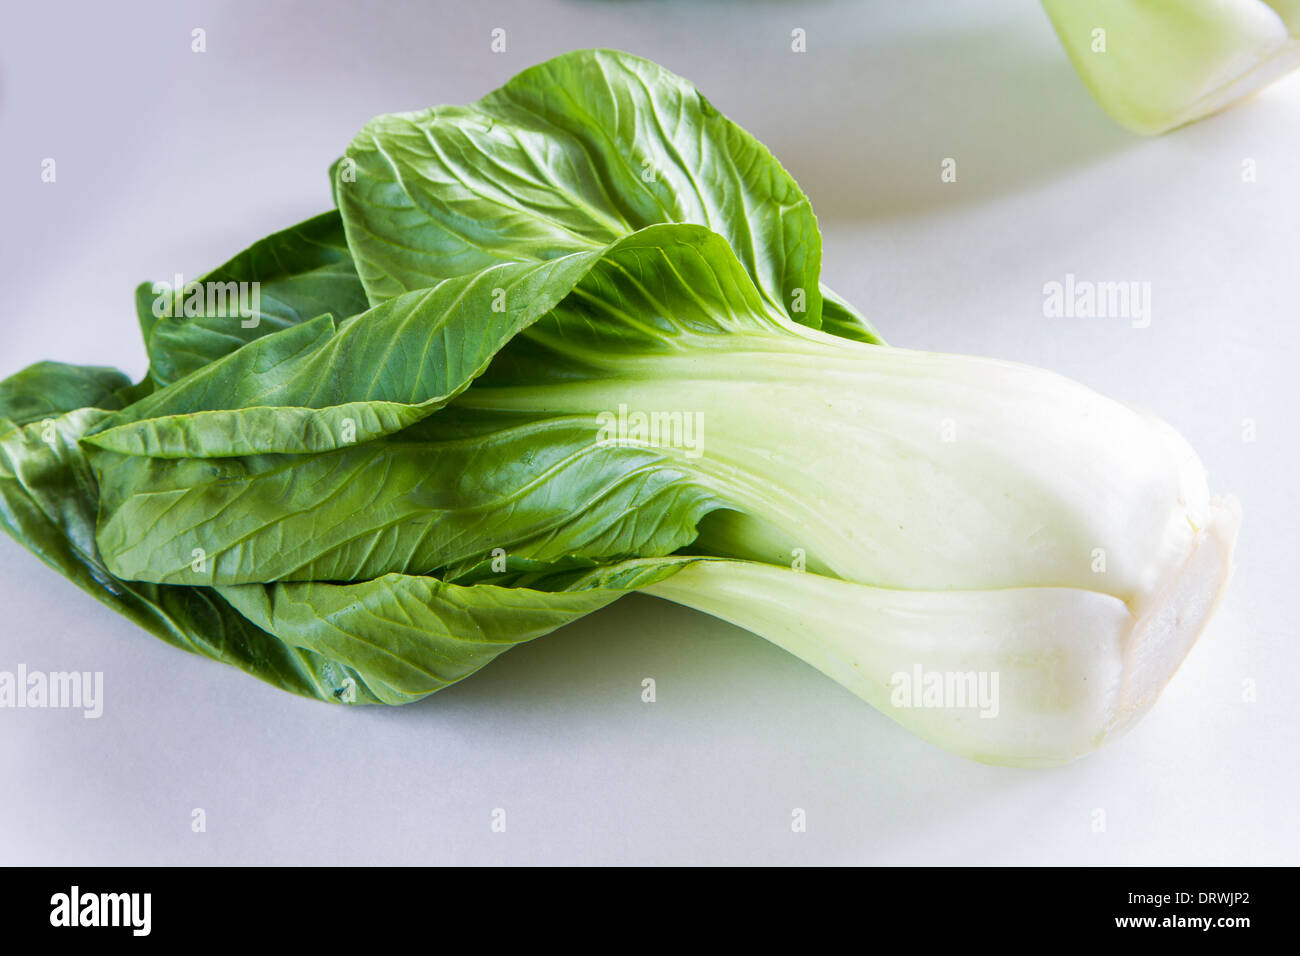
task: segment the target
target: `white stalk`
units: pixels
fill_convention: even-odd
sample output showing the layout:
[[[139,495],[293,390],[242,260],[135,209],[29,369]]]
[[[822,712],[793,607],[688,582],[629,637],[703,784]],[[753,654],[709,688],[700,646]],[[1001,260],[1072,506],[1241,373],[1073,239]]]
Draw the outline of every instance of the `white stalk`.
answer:
[[[699,417],[703,433],[693,449],[659,440],[659,451],[731,504],[737,513],[726,522],[727,555],[788,565],[797,547],[812,567],[857,583],[893,589],[942,590],[1062,586],[1111,594],[1141,613],[1143,602],[1185,558],[1208,519],[1209,493],[1203,467],[1189,445],[1162,421],[1051,372],[1005,361],[865,345],[790,326],[729,337],[701,336],[679,350],[644,356],[608,356],[601,376],[554,385],[470,389],[462,404],[549,414],[598,416],[623,406],[644,413],[679,411]]]
[[[1211,499],[1201,461],[1181,437],[1160,420],[1051,372],[1002,361],[864,345],[783,323],[781,327],[726,336],[682,336],[671,350],[602,357],[600,375],[548,385],[470,389],[463,402],[482,407],[593,417],[616,408],[697,415],[703,430],[691,447],[678,447],[661,435],[654,443],[669,466],[710,489],[731,507],[706,518],[696,550],[722,559],[693,564],[647,591],[746,627],[805,659],[922,736],[978,760],[1042,766],[1075,759],[1120,732],[1149,707],[1194,643],[1226,587],[1240,514],[1235,500]],[[997,675],[1002,695],[997,717],[982,717],[960,706],[892,706],[891,679],[918,668],[924,673]]]
[[[709,613],[758,634],[805,660],[911,731],[948,750],[982,762],[1023,767],[1055,766],[1083,756],[1129,729],[1154,702],[1204,628],[1227,586],[1239,516],[1234,503],[1213,503],[1207,525],[1196,534],[1184,562],[1163,581],[1141,617],[1115,597],[1094,591],[1058,588],[1017,588],[981,591],[907,591],[882,589],[753,562],[714,560],[700,561],[645,589],[647,593]],[[930,700],[927,681],[943,686]]]
[[[1143,134],[1157,134],[1213,114],[1300,65],[1300,0],[1043,0],[1044,6],[1081,78],[1102,106],[1121,124]]]

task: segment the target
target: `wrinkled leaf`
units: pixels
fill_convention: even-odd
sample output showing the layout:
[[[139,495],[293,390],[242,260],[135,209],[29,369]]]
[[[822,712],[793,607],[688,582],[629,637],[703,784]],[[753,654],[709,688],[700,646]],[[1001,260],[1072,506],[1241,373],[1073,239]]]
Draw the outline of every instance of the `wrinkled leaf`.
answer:
[[[44,361],[32,365],[0,382],[0,417],[16,425],[24,425],[61,415],[66,412],[81,408],[116,409],[122,407],[121,392],[131,386],[129,378],[116,369],[108,367],[76,366],[58,362]]]
[[[220,592],[251,621],[289,643],[343,663],[359,673],[383,703],[400,704],[420,699],[472,674],[508,649],[544,635],[614,601],[632,589],[654,583],[676,572],[688,559],[668,559],[664,561],[638,561],[585,573],[555,591],[485,584],[463,587],[428,577],[394,574],[350,584],[312,582],[224,587]]]
[[[389,572],[429,574],[465,573],[497,547],[516,557],[548,562],[574,558],[604,561],[669,553],[693,541],[702,515],[725,504],[697,474],[691,448],[664,448],[601,440],[601,421],[595,414],[563,415],[544,385],[609,388],[610,413],[617,414],[617,382],[637,382],[650,366],[670,391],[672,376],[691,377],[692,358],[710,350],[726,357],[742,332],[746,349],[783,351],[792,345],[788,322],[765,303],[723,239],[698,226],[660,226],[618,242],[592,265],[564,301],[505,347],[482,380],[440,413],[389,437],[313,455],[273,455],[175,460],[123,455],[100,447],[91,457],[105,488],[99,544],[115,574],[166,583],[235,584],[273,580],[370,578]],[[414,323],[401,333],[423,343],[427,332]],[[208,557],[196,571],[190,557],[196,548]]]
[[[265,336],[145,398],[106,421],[88,439],[93,445],[119,453],[171,458],[324,451],[366,441],[399,430],[430,414],[467,386],[505,342],[561,300],[601,254],[594,251],[541,263],[498,265],[475,275],[459,276],[379,305],[339,326],[327,315]]]
[[[323,699],[336,700],[352,677],[356,701],[376,699],[354,672],[315,653],[286,646],[236,613],[217,592],[209,588],[171,587],[121,580],[109,573],[95,547],[96,491],[94,476],[77,443],[79,436],[106,414],[102,409],[82,408],[21,427],[0,418],[0,521],[7,533],[86,592],[172,645],[233,665],[280,688]],[[101,369],[88,369],[87,378],[92,382],[100,378]]]
[[[331,211],[264,238],[197,280],[205,286],[257,282],[258,309],[243,317],[235,308],[211,308],[206,293],[195,315],[176,307],[165,290],[143,282],[136,290],[136,305],[151,364],[151,377],[157,385],[167,385],[263,336],[328,313],[338,322],[365,310],[369,306],[348,250],[339,213]],[[216,291],[238,295],[238,289],[223,288]],[[172,314],[157,315],[166,306]]]
[[[768,149],[723,115],[690,83],[650,61],[612,50],[583,50],[563,55],[524,71],[470,107],[448,106],[375,118],[356,136],[345,157],[355,163],[356,181],[335,181],[335,191],[357,267],[373,303],[504,261],[537,261],[600,248],[638,230],[658,223],[694,223],[722,234],[769,303],[802,324],[822,328],[821,237],[808,199]],[[837,305],[829,331],[877,342],[866,321]]]

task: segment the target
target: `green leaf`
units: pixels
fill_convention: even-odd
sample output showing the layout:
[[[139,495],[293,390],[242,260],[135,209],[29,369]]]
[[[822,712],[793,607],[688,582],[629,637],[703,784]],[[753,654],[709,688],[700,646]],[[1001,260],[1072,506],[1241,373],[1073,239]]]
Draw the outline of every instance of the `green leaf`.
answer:
[[[159,297],[154,291],[154,283],[148,282],[143,282],[136,286],[134,297],[136,313],[142,339],[147,349],[153,330],[161,317],[155,314],[154,307]]]
[[[58,416],[68,411],[85,407],[114,409],[122,407],[120,392],[131,387],[129,378],[116,369],[108,367],[76,366],[58,362],[44,361],[32,365],[0,382],[0,419],[6,419],[14,425],[22,425]]]
[[[339,329],[327,315],[261,338],[147,397],[102,424],[87,440],[96,446],[121,453],[169,458],[317,452],[363,442],[404,428],[442,406],[479,374],[504,343],[562,299],[601,254],[593,251],[540,263],[502,264],[393,299],[345,322]]]
[[[465,574],[496,548],[519,558],[549,562],[575,558],[600,561],[667,554],[693,541],[700,518],[727,503],[696,475],[695,449],[652,447],[602,438],[603,416],[593,411],[567,415],[551,401],[570,401],[593,390],[609,416],[618,415],[621,388],[639,388],[648,376],[671,393],[676,379],[689,381],[704,353],[728,364],[739,342],[752,357],[763,349],[779,354],[800,343],[792,325],[764,301],[724,240],[699,226],[658,226],[620,241],[595,261],[560,304],[504,347],[482,379],[441,412],[394,435],[313,455],[272,455],[175,460],[123,455],[107,449],[97,434],[92,460],[105,489],[98,544],[119,576],[168,583],[234,584],[273,580],[371,578],[387,572]],[[427,329],[413,323],[385,341],[394,352],[426,355]],[[209,557],[196,572],[190,558],[196,548]],[[429,352],[417,369],[448,358]],[[181,428],[191,421],[183,417],[159,430]],[[344,374],[343,352],[329,366]],[[377,367],[364,360],[358,372]]]
[[[221,593],[246,617],[285,642],[349,666],[385,704],[402,704],[422,698],[475,672],[508,649],[548,633],[614,601],[632,589],[660,581],[688,562],[680,558],[661,561],[638,561],[579,574],[576,579],[553,590],[485,584],[463,587],[429,577],[393,574],[349,584],[317,582],[283,583],[221,588]]]
[[[823,304],[821,329],[827,333],[854,340],[875,344],[885,344],[883,339],[868,320],[854,309],[850,303],[824,285],[822,286]]]
[[[354,139],[346,154],[355,164],[356,182],[335,182],[336,195],[360,275],[373,303],[504,261],[537,261],[595,249],[655,223],[701,224],[725,237],[769,304],[803,324],[822,327],[821,238],[808,198],[765,147],[725,117],[690,83],[648,60],[605,49],[568,53],[519,74],[498,90],[468,107],[447,106],[375,118]],[[837,307],[830,331],[863,333]]]
[[[523,559],[552,562],[574,557],[602,560],[671,552],[693,540],[698,519],[720,502],[658,450],[595,445],[596,426],[591,416],[549,417],[535,421],[449,410],[392,437],[324,454],[168,461],[91,452],[106,489],[98,543],[115,573],[128,578],[180,584],[232,584],[274,580],[354,580],[392,572],[457,575],[488,560],[494,548]],[[199,548],[208,559],[196,569],[192,557]]]
[[[77,440],[108,413],[98,408],[81,408],[20,427],[6,419],[0,419],[0,524],[14,539],[90,595],[174,646],[230,664],[278,687],[305,695],[334,701],[351,685],[356,701],[374,701],[374,697],[359,676],[346,667],[309,651],[289,647],[247,621],[211,588],[170,587],[120,580],[109,572],[95,547],[96,487],[94,477]],[[86,369],[86,379],[93,383],[101,378],[102,369]]]
[[[159,386],[169,384],[259,338],[327,313],[339,322],[367,309],[368,303],[354,268],[338,211],[331,211],[262,239],[198,280],[206,293],[189,308],[175,302],[170,287],[146,282],[136,289],[137,311],[151,360],[151,376]],[[256,283],[258,308],[244,317],[231,304],[239,292],[226,284]],[[225,295],[226,308],[220,308],[221,299],[206,296],[209,288]]]

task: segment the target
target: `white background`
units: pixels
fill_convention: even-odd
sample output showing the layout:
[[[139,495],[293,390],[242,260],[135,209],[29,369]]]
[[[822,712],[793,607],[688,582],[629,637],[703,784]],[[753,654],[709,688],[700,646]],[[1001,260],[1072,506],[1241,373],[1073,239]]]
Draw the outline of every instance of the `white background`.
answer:
[[[637,596],[504,657],[464,683],[402,710],[348,709],[297,699],[232,670],[170,648],[101,606],[7,539],[0,540],[0,669],[103,670],[107,707],[98,722],[67,711],[0,711],[0,862],[11,863],[1138,863],[1300,863],[1296,769],[1300,659],[1291,597],[1296,593],[1297,254],[1300,250],[1300,77],[1287,80],[1220,116],[1158,140],[1139,139],[1114,126],[1084,91],[1039,6],[1032,2],[520,2],[512,3],[7,4],[0,30],[0,375],[47,357],[145,370],[131,299],[138,280],[200,274],[255,239],[329,207],[327,167],[371,114],[475,99],[526,66],[572,48],[610,45],[650,57],[695,81],[717,106],[768,144],[810,194],[824,229],[826,282],[865,311],[894,345],[996,356],[1052,368],[1161,415],[1185,434],[1205,460],[1214,490],[1236,492],[1246,508],[1237,575],[1223,608],[1155,709],[1127,738],[1058,771],[1012,771],[965,762],[915,738],[812,669],[752,635],[677,607]],[[1044,319],[1042,285],[1065,277],[1152,282],[1153,322]],[[489,31],[507,29],[508,53],[489,53]],[[939,183],[942,158],[958,160],[958,183]],[[191,28],[207,29],[207,53],[189,52]],[[57,158],[57,184],[40,183],[42,158]],[[641,678],[657,679],[658,703],[640,702]],[[808,53],[790,53],[792,28],[807,29]],[[191,833],[191,809],[206,810],[207,832]],[[489,831],[496,807],[507,809],[507,833]],[[807,811],[807,833],[790,831],[794,807]],[[1257,162],[1258,183],[1242,183],[1243,159]],[[1257,422],[1258,441],[1242,442],[1243,419]],[[1245,680],[1256,682],[1258,702],[1242,702]],[[1106,811],[1106,832],[1093,832],[1094,809]]]

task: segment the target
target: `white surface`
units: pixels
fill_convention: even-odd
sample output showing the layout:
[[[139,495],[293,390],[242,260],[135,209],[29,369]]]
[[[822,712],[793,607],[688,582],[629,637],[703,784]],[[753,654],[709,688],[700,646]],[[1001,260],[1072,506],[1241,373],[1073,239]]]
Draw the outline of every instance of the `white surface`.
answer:
[[[107,708],[98,722],[67,711],[0,711],[0,862],[19,863],[1116,863],[1296,863],[1300,646],[1288,601],[1296,589],[1297,260],[1300,252],[1300,79],[1292,78],[1227,113],[1160,140],[1138,140],[1113,125],[1089,99],[1034,2],[536,2],[461,4],[11,4],[0,27],[0,375],[45,357],[145,369],[132,310],[132,288],[140,279],[198,274],[260,236],[328,207],[327,167],[371,114],[476,98],[527,65],[574,47],[611,45],[649,56],[694,80],[719,107],[769,145],[809,192],[825,229],[825,280],[871,315],[892,344],[999,356],[1052,368],[1165,417],[1199,449],[1216,490],[1238,493],[1246,509],[1237,576],[1224,607],[1154,710],[1126,739],[1060,771],[1013,771],[972,764],[914,738],[813,670],[753,636],[679,608],[638,596],[506,656],[464,683],[404,710],[350,710],[297,699],[229,669],[170,648],[96,603],[8,539],[0,540],[0,669],[103,670]],[[1155,316],[1147,330],[1120,321],[1043,318],[1042,285],[1070,272],[1087,279],[1151,281]],[[491,55],[487,35],[506,27],[510,52]],[[809,53],[789,53],[791,28],[807,29]],[[958,183],[939,183],[942,158],[958,159]],[[189,53],[191,28],[207,29],[207,54]],[[40,183],[40,160],[57,158],[58,183]],[[640,681],[656,678],[658,703],[641,703]],[[490,813],[506,808],[508,832],[490,832]],[[194,807],[207,811],[207,833],[190,832]],[[790,831],[794,807],[808,812],[807,833]],[[1242,159],[1256,160],[1258,183],[1242,183]],[[1242,443],[1244,418],[1257,421],[1258,441]],[[1245,680],[1256,682],[1257,703],[1242,702]],[[1092,832],[1096,808],[1106,811],[1106,832]]]

